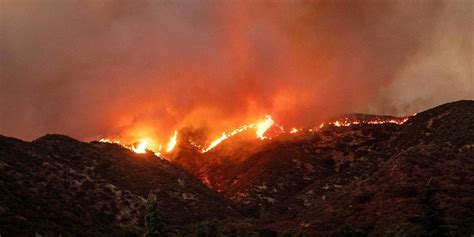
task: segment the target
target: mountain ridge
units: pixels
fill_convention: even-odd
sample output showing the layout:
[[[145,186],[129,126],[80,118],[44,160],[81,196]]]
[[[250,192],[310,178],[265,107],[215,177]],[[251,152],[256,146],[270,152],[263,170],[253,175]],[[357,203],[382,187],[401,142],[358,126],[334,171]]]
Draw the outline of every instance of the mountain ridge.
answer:
[[[209,230],[214,224],[241,237],[265,227],[276,232],[305,233],[310,236],[329,236],[345,231],[362,233],[369,236],[400,235],[440,235],[463,236],[474,233],[474,192],[474,140],[474,101],[459,101],[449,103],[418,113],[403,124],[358,124],[346,127],[329,125],[316,132],[278,138],[254,144],[241,141],[237,149],[228,149],[225,144],[204,155],[185,142],[168,162],[151,153],[137,154],[116,144],[95,142],[85,143],[63,135],[48,134],[30,142],[0,135],[0,192],[5,199],[0,200],[0,234],[27,235],[34,232],[97,235],[128,229],[133,233],[141,233],[144,227],[143,218],[147,195],[152,194],[158,196],[158,206],[165,222],[175,235],[187,235],[199,228]]]

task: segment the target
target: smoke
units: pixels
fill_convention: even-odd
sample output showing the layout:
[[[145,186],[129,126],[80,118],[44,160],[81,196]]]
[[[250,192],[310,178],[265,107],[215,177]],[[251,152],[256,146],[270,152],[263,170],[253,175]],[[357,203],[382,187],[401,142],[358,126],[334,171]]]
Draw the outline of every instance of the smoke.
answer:
[[[455,1],[451,1],[446,4],[439,17],[435,19],[436,23],[431,31],[431,37],[419,47],[414,55],[406,60],[393,76],[390,84],[380,90],[378,98],[369,111],[399,115],[408,114],[419,111],[450,101],[474,98],[474,88],[473,65],[472,57],[474,53],[472,46],[473,39],[472,18],[473,3]]]
[[[30,140],[46,133],[62,133],[86,140],[106,136],[118,136],[132,139],[145,136],[152,137],[163,143],[175,129],[184,127],[207,128],[212,135],[243,123],[260,119],[270,113],[278,123],[290,126],[314,125],[318,121],[339,113],[362,112],[393,114],[410,113],[455,99],[472,98],[474,94],[472,74],[472,1],[464,1],[289,1],[67,1],[53,0],[33,1],[0,0],[0,133]]]

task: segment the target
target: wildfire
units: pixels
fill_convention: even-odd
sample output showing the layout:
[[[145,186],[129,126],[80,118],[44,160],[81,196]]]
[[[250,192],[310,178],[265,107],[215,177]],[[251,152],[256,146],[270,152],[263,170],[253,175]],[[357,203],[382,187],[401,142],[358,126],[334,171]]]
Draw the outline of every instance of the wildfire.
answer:
[[[262,140],[268,138],[264,136],[265,132],[272,126],[273,126],[274,122],[271,116],[270,115],[266,115],[265,118],[265,120],[261,122],[256,124],[256,133],[258,138]]]
[[[141,154],[146,153],[148,144],[148,141],[144,140],[141,141],[130,147],[130,149],[136,153]]]
[[[114,140],[106,138],[104,138],[99,140],[99,142],[106,143],[110,143],[117,144],[134,152],[138,154],[143,154],[149,151],[153,152],[156,156],[161,157],[162,155],[162,147],[164,147],[160,144],[156,144],[152,139],[148,138],[143,138],[139,139],[139,141],[134,143],[131,145],[125,144],[118,140]],[[166,146],[166,153],[171,153],[176,146],[177,144],[177,140],[178,132],[175,130]],[[153,148],[156,147],[155,149]]]
[[[203,154],[211,150],[225,140],[235,135],[245,131],[249,129],[256,129],[256,137],[262,140],[267,139],[264,135],[267,130],[274,125],[274,121],[270,115],[266,115],[264,120],[262,122],[243,125],[240,127],[228,133],[224,132],[222,134],[219,138],[211,142],[209,146],[207,148],[203,149],[202,150]]]
[[[400,125],[406,122],[409,118],[410,117],[407,117],[403,118],[383,119],[374,119],[365,121],[353,120],[346,118],[342,120],[339,120],[331,122],[328,124],[333,125],[339,127],[346,127],[359,124],[382,124],[391,123]],[[320,128],[321,128],[325,125],[321,124]]]
[[[292,128],[290,131],[291,134],[299,132],[299,131],[301,131],[296,128]]]
[[[254,127],[252,124],[247,124],[249,125],[244,125],[228,133],[224,132],[222,134],[219,138],[210,143],[210,145],[206,148],[201,151],[204,153],[205,153],[209,151],[218,145],[223,141],[229,138],[230,137]]]
[[[229,138],[245,131],[253,129],[255,130],[256,138],[261,140],[270,139],[272,137],[266,137],[265,133],[273,126],[280,128],[280,134],[285,132],[284,128],[280,125],[276,124],[270,115],[265,115],[264,119],[259,122],[246,124],[227,132],[223,132],[221,136],[211,142],[207,147],[196,143],[192,140],[188,140],[189,143],[204,153],[208,152]],[[382,124],[391,123],[400,125],[406,122],[410,117],[404,117],[402,118],[389,118],[387,119],[379,118],[367,120],[345,118],[327,123],[323,123],[316,127],[306,130],[310,132],[316,132],[328,125],[339,127],[346,127],[361,124]],[[152,139],[146,138],[140,139],[132,145],[125,145],[118,140],[105,138],[100,140],[100,142],[111,143],[118,144],[136,153],[141,154],[145,153],[148,151],[153,151],[155,155],[161,157],[162,153],[161,154],[163,145],[155,143]],[[166,146],[165,153],[171,153],[177,145],[178,141],[178,132],[176,129],[172,134]],[[299,128],[293,128],[289,130],[290,135],[306,131],[305,129]]]
[[[172,151],[175,147],[177,143],[177,131],[175,130],[167,145],[167,149],[166,152],[168,153]]]
[[[108,143],[118,144],[121,145],[120,141],[115,141],[108,139],[102,138],[104,139],[100,139],[99,142]]]
[[[400,125],[405,123],[410,118],[406,117],[408,118],[398,119],[382,120],[375,120],[369,121],[366,123],[371,124],[377,124],[392,123]]]
[[[149,143],[148,139],[139,139],[141,140],[132,145],[126,145],[117,140],[113,140],[105,138],[102,139],[100,139],[99,142],[106,143],[118,144],[119,145],[133,151],[134,152],[140,154],[146,153],[147,150],[151,150],[149,147]],[[162,149],[160,148],[159,148],[158,151]]]

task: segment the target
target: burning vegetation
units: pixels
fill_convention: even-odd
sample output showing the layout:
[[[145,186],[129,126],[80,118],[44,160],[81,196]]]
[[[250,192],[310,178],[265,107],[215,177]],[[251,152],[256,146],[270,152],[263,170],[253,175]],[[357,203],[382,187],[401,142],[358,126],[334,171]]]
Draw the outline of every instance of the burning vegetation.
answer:
[[[0,136],[0,174],[5,198],[0,201],[0,209],[6,213],[0,217],[0,229],[10,236],[25,236],[31,233],[80,233],[91,236],[101,233],[115,233],[111,236],[124,236],[111,231],[125,232],[133,227],[134,237],[158,228],[170,235],[181,236],[195,236],[197,232],[208,236],[211,230],[218,236],[230,236],[233,232],[237,236],[259,236],[250,233],[265,228],[276,236],[302,233],[308,236],[337,236],[341,233],[358,233],[362,236],[443,236],[450,232],[454,236],[467,236],[472,233],[473,200],[471,196],[472,182],[468,182],[473,166],[473,101],[460,101],[440,106],[408,118],[399,118],[358,114],[346,115],[313,128],[289,127],[285,129],[276,117],[267,116],[226,132],[227,137],[206,153],[202,151],[210,146],[206,136],[216,138],[200,129],[183,128],[166,134],[166,142],[160,143],[149,136],[128,144],[127,140],[111,139],[87,143],[62,135],[49,134],[31,142]],[[166,229],[159,223],[151,221],[161,219]],[[151,151],[166,159],[158,159]],[[80,215],[71,214],[71,210],[77,211]],[[146,154],[136,156],[133,152]]]
[[[199,150],[202,153],[207,153],[215,148],[224,141],[243,132],[254,131],[256,139],[261,140],[271,139],[282,134],[297,134],[301,132],[317,132],[321,129],[328,126],[347,127],[355,125],[366,124],[377,125],[390,123],[400,125],[405,123],[411,116],[397,118],[397,117],[377,117],[370,118],[350,117],[350,116],[334,120],[330,122],[325,122],[316,127],[307,129],[305,128],[291,128],[290,130],[286,130],[282,125],[276,124],[271,115],[265,115],[263,119],[257,122],[245,124],[233,130],[222,132],[221,136],[204,145],[189,138],[188,139],[188,143]],[[157,156],[162,157],[167,154],[171,154],[178,145],[178,130],[175,130],[169,139],[164,152],[163,151],[163,145],[156,142],[150,138],[140,138],[138,141],[126,142],[115,139],[104,138],[99,140],[99,142],[111,143],[118,144],[136,153],[141,154],[151,151]],[[272,132],[271,134],[267,134],[270,128],[276,128],[276,132]]]

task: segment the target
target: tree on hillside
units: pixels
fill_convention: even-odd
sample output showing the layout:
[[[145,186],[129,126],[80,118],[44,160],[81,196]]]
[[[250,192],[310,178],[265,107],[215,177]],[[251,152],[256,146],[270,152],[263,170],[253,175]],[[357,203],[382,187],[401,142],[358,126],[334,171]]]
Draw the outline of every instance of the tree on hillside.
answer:
[[[162,221],[157,207],[157,200],[156,195],[150,194],[148,197],[146,206],[145,221],[145,237],[165,237],[167,236],[165,226]]]

